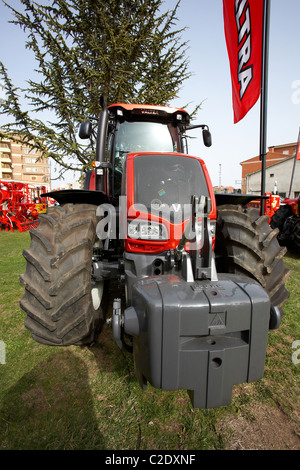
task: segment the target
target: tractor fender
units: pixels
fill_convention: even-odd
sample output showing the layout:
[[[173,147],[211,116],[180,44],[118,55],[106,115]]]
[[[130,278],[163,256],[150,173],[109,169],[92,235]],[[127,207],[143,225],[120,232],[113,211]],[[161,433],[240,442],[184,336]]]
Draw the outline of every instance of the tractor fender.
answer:
[[[100,205],[104,203],[108,203],[111,202],[109,197],[105,193],[101,191],[85,190],[77,190],[70,189],[72,190],[64,190],[54,191],[46,193],[41,194],[41,197],[50,197],[57,201],[60,205],[68,203],[79,204],[85,204]]]
[[[215,193],[216,205],[219,206],[227,204],[241,205],[243,206],[249,204],[251,201],[256,200],[265,200],[269,198],[269,196],[265,196],[250,194],[228,193],[230,194],[222,193]]]

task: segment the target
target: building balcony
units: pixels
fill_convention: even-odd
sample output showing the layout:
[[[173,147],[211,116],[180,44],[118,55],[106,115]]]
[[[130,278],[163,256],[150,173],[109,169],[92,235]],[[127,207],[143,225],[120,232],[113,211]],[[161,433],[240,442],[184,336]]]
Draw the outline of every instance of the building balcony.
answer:
[[[5,154],[2,154],[2,156],[0,152],[0,162],[11,163],[11,159],[10,155],[6,154],[8,153]]]
[[[10,152],[10,147],[9,143],[6,143],[0,142],[0,151],[5,152]]]

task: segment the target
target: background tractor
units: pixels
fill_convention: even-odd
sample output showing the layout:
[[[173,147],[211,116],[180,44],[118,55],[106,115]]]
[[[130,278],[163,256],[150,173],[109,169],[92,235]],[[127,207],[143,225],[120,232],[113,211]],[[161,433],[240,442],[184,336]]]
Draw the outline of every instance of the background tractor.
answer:
[[[279,209],[275,212],[271,219],[270,225],[274,229],[279,229],[278,240],[280,245],[285,246],[296,251],[299,255],[300,251],[300,199],[285,198],[282,202]]]
[[[66,190],[47,193],[60,204],[40,215],[38,228],[31,230],[31,247],[23,252],[27,262],[26,272],[19,277],[26,290],[20,305],[27,315],[25,324],[36,341],[51,345],[89,344],[96,341],[105,320],[111,325],[114,338],[119,347],[133,352],[136,376],[144,389],[148,383],[165,390],[187,389],[194,407],[209,408],[230,404],[233,384],[256,380],[263,377],[268,331],[279,326],[284,302],[288,297],[285,282],[289,274],[282,261],[286,250],[277,243],[277,230],[270,229],[268,216],[259,216],[257,209],[245,207],[256,196],[242,195],[215,195],[205,163],[202,159],[188,154],[186,132],[195,127],[202,128],[204,145],[211,146],[211,136],[207,125],[191,126],[189,114],[183,109],[147,105],[115,104],[107,107],[102,97],[102,110],[98,118],[95,169],[87,174],[84,190]],[[79,137],[90,138],[93,131],[91,121],[86,121],[80,126]],[[116,282],[121,286],[120,291],[114,290],[111,309],[107,308],[109,283]]]

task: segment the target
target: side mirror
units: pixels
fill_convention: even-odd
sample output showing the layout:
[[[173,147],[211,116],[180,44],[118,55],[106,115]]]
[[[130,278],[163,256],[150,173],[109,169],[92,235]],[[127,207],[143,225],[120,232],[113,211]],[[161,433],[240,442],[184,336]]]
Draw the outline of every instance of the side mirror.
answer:
[[[88,139],[91,135],[92,129],[92,125],[90,121],[86,121],[82,123],[81,122],[79,129],[79,137],[82,139]]]
[[[202,134],[203,136],[203,140],[204,144],[206,147],[210,147],[212,144],[212,139],[210,131],[207,129],[203,129]]]

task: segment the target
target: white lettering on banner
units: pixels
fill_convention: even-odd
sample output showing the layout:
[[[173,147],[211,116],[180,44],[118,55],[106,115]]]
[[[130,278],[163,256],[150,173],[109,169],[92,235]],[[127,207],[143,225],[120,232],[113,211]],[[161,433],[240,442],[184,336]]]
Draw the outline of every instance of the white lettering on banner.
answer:
[[[238,81],[240,85],[240,90],[239,92],[241,101],[248,87],[252,80],[253,76],[253,69],[252,65],[247,65],[251,58],[251,33],[250,10],[249,3],[247,6],[247,0],[235,0],[235,14],[238,33]],[[241,25],[241,18],[244,11],[245,10],[243,23]]]

